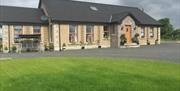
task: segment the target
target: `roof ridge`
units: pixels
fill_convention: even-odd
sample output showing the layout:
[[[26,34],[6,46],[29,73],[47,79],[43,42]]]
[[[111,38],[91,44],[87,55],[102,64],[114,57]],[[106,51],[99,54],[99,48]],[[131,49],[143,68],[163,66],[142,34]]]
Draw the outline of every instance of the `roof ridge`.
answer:
[[[138,8],[136,7],[126,6],[113,4],[100,3],[91,2],[85,1],[79,1],[71,0],[67,0],[67,1],[71,2],[70,1],[74,2],[87,3],[94,4],[103,5],[110,6],[119,7],[132,8]]]
[[[86,1],[82,1],[72,0],[56,0],[59,1],[72,2],[78,3],[82,3],[91,4],[104,5],[108,6],[119,7],[132,8],[138,8],[136,7],[128,6],[118,5],[112,4],[98,3]],[[40,3],[44,0],[40,0],[40,2],[38,3]]]

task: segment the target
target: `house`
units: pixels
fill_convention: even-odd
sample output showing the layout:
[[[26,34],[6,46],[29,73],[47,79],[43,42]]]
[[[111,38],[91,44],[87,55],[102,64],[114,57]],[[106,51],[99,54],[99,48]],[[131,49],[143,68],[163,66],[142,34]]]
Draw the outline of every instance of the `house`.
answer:
[[[99,48],[97,47],[106,48],[111,47],[115,48],[119,48],[121,45],[123,35],[126,41],[125,44],[130,45],[134,42],[133,39],[135,35],[139,35],[138,37],[139,45],[145,45],[150,44],[148,45],[160,44],[160,23],[147,14],[141,10],[135,7],[119,6],[115,5],[99,4],[87,2],[83,2],[68,0],[40,0],[39,7],[37,8],[28,8],[18,7],[4,6],[0,6],[0,42],[3,46],[3,51],[6,47],[6,49],[11,50],[13,46],[17,46],[23,50],[40,50],[38,49],[44,50],[48,46],[53,46],[54,51],[58,51],[63,49],[65,46],[67,50],[68,49],[94,48]]]

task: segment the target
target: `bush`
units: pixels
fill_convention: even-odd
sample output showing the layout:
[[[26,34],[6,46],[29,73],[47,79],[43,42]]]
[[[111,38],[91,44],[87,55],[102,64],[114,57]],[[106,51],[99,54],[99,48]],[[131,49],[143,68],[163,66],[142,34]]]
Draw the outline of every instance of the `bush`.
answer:
[[[62,48],[63,52],[66,48],[65,47],[67,46],[65,45],[67,44],[63,43]]]
[[[4,50],[8,50],[8,47],[5,47]]]
[[[67,44],[63,43],[62,47],[66,47],[66,45]]]
[[[3,46],[1,44],[0,47],[0,52],[2,50]]]
[[[45,51],[49,51],[47,50],[49,49],[47,45],[44,45]]]
[[[139,34],[136,33],[134,37],[132,38],[132,42],[135,43],[139,44],[139,38],[138,40]]]
[[[84,42],[82,41],[80,41],[80,45],[83,46],[84,46]]]
[[[13,45],[12,50],[14,53],[17,49],[17,47],[15,46],[14,47]]]
[[[156,46],[158,43],[158,39],[156,39],[155,42]]]
[[[147,45],[150,45],[150,41],[148,39],[147,41]]]
[[[127,37],[126,39],[125,34],[122,34],[120,37],[120,41],[121,39],[120,44],[121,45],[125,45],[123,44],[127,43]]]
[[[52,50],[54,50],[54,46],[53,43],[50,43],[49,45],[49,49]]]

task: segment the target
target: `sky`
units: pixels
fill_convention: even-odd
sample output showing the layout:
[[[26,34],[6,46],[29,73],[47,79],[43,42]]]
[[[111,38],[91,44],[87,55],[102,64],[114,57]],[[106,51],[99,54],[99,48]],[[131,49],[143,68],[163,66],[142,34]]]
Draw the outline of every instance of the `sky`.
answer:
[[[137,7],[144,10],[144,11],[157,20],[158,20],[162,18],[170,18],[172,25],[173,23],[174,28],[180,28],[180,0],[76,0],[79,1],[83,1],[99,3],[111,4],[124,6],[128,6]],[[30,7],[37,8],[38,6],[39,0],[0,0],[0,5],[16,6],[25,7]]]

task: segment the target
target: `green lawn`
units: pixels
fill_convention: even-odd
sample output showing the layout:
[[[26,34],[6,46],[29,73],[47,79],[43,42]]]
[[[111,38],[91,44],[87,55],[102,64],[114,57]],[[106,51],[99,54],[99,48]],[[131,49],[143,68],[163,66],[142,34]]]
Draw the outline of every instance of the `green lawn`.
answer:
[[[136,60],[130,60],[122,59],[119,61],[111,59],[93,58],[68,58],[62,57],[64,58],[48,58],[18,59],[6,61],[0,61],[0,91],[180,91],[180,64],[170,63],[165,63],[152,61],[140,60],[142,61]]]

